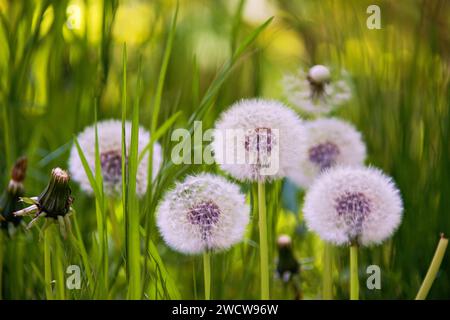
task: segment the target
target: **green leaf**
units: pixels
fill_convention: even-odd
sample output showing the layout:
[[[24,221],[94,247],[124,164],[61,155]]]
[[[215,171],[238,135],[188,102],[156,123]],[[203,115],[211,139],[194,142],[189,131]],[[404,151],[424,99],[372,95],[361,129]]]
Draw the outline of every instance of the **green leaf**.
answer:
[[[151,145],[152,145],[162,137],[172,126],[178,118],[182,113],[183,112],[179,111],[174,114],[161,125],[155,133],[151,136],[151,140],[142,150],[139,156],[139,163],[142,161],[145,155],[150,149]]]

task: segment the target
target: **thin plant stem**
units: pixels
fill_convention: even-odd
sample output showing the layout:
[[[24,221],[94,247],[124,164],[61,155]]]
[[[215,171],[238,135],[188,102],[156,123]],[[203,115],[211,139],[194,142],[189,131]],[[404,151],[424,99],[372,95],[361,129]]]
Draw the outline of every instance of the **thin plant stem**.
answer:
[[[353,243],[350,247],[350,300],[359,300],[359,289],[358,268],[358,245]]]
[[[323,263],[323,288],[322,286],[323,294],[323,300],[333,300],[333,278],[332,274],[333,270],[333,248],[331,244],[324,242]]]
[[[118,250],[120,251],[122,246],[122,240],[121,229],[116,213],[116,207],[114,199],[110,198],[109,201],[109,213],[111,225],[112,235],[114,241],[116,245]]]
[[[44,269],[45,291],[47,300],[53,300],[52,285],[52,281],[51,260],[51,247],[50,243],[51,239],[51,228],[47,228],[49,229],[45,230],[44,237]]]
[[[265,195],[265,186],[264,182],[258,182],[258,201],[259,221],[260,255],[260,262],[261,284],[261,300],[268,300],[270,296],[269,289],[269,269],[268,248],[267,225],[267,219]]]
[[[58,300],[65,300],[65,273],[63,269],[63,264],[62,259],[63,261],[64,255],[63,250],[58,236],[54,235],[53,240],[55,251],[53,259],[54,265],[54,276],[56,280],[56,290],[55,294]]]
[[[426,298],[439,270],[442,261],[448,244],[448,239],[442,234],[434,255],[426,275],[424,280],[419,290],[415,299],[418,300],[422,300],[426,299]]]
[[[203,254],[204,277],[205,296],[205,300],[210,300],[211,296],[211,265],[210,252],[206,250]]]
[[[192,266],[193,285],[194,295],[194,300],[197,300],[197,287],[196,274],[195,259],[193,259]]]

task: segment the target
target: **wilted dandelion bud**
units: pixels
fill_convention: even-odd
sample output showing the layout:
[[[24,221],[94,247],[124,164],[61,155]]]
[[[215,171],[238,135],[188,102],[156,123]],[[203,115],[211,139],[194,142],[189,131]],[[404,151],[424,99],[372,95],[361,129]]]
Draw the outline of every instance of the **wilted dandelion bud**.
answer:
[[[13,226],[18,226],[22,218],[14,216],[14,212],[21,209],[24,206],[19,202],[21,195],[22,197],[24,193],[24,189],[23,182],[25,179],[27,167],[27,160],[25,157],[21,157],[15,164],[12,170],[11,178],[6,189],[3,193],[0,199],[0,225],[2,229],[9,230]]]
[[[203,174],[196,176],[189,176],[182,182],[177,183],[174,189],[167,193],[158,208],[157,223],[162,236],[168,245],[174,249],[181,252],[191,254],[201,253],[208,250],[218,251],[227,249],[238,242],[242,241],[246,227],[249,221],[249,208],[245,201],[245,197],[240,191],[238,186],[221,177],[208,174]]]
[[[98,137],[99,148],[104,190],[108,196],[117,196],[121,194],[122,188],[122,122],[117,120],[106,120],[97,123]],[[86,174],[77,150],[75,144],[72,148],[69,161],[69,170],[73,179],[80,184],[82,190],[90,194],[94,193]],[[80,146],[92,171],[95,172],[95,125],[85,128],[77,137]],[[136,189],[138,196],[143,196],[147,189],[148,164],[149,154],[148,149],[138,166],[136,181]],[[152,171],[153,177],[156,177],[162,162],[162,157],[161,148],[158,143],[154,143],[153,152],[153,162]],[[150,142],[150,135],[144,128],[140,127],[138,141],[138,153],[140,154]],[[126,143],[127,149],[126,155],[128,155],[131,142],[131,123],[126,121],[125,126]]]
[[[403,207],[399,191],[390,178],[377,169],[371,168],[336,167],[325,172],[318,177],[306,194],[303,212],[308,227],[319,234],[322,239],[338,245],[356,244],[365,245],[378,244],[391,236],[401,222]]]
[[[331,73],[328,67],[321,65],[314,65],[306,74],[303,70],[299,70],[296,74],[286,75],[283,79],[283,85],[286,97],[290,103],[301,111],[313,114],[327,114],[351,98],[351,90],[347,78],[346,72],[341,72],[340,79],[332,79]]]
[[[292,241],[290,235],[280,235],[277,240],[278,253],[277,274],[281,280],[286,283],[290,281],[293,276],[299,273],[300,267],[299,263],[295,257],[292,246]]]
[[[60,229],[63,236],[66,237],[66,229],[70,229],[70,221],[67,217],[71,211],[71,206],[73,202],[73,198],[71,195],[71,190],[69,184],[70,178],[67,172],[59,168],[54,168],[51,173],[50,180],[43,192],[38,197],[30,198],[23,198],[23,201],[31,205],[28,207],[14,213],[15,216],[33,215],[33,220],[28,224],[27,228],[31,228],[42,216],[47,218],[45,227],[48,227],[48,221],[57,222],[60,224]]]
[[[299,158],[295,162],[295,167],[289,173],[288,177],[296,183],[300,187],[306,188],[310,186],[314,180],[322,171],[334,166],[340,165],[347,166],[356,166],[363,165],[366,157],[366,148],[360,133],[349,123],[342,120],[332,118],[328,119],[324,118],[305,122],[305,128],[306,136],[305,143],[300,146],[301,150]]]
[[[303,143],[303,129],[301,121],[295,113],[280,102],[260,99],[251,99],[237,102],[227,111],[223,113],[215,125],[213,148],[216,160],[222,169],[238,180],[260,181],[272,180],[284,177],[298,156],[299,145]]]

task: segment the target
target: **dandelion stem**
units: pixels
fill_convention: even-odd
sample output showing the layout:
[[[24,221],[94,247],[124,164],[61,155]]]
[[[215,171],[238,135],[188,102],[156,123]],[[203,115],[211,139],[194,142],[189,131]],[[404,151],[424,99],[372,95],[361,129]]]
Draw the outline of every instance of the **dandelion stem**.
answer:
[[[426,275],[424,280],[419,290],[415,299],[418,300],[424,300],[427,296],[436,277],[437,273],[439,269],[445,253],[448,243],[448,239],[442,234],[433,258]]]
[[[325,242],[324,244],[323,265],[324,263],[323,272],[323,299],[326,300],[332,300],[333,298],[332,290],[333,290],[332,276],[333,252],[333,248],[331,244]]]
[[[350,299],[353,300],[359,300],[359,289],[358,268],[358,245],[353,243],[350,247]]]
[[[210,252],[206,250],[203,254],[204,274],[204,278],[205,296],[205,300],[210,300],[211,294],[210,296],[211,288],[211,271],[210,256]]]
[[[50,246],[51,228],[48,228],[44,233],[44,269],[45,291],[47,300],[53,300],[52,286],[51,263],[50,250],[51,252]]]
[[[266,206],[265,199],[265,184],[262,182],[258,182],[258,201],[259,221],[260,255],[260,261],[261,283],[261,300],[268,300],[270,296],[269,291],[269,268],[268,249],[267,226]]]

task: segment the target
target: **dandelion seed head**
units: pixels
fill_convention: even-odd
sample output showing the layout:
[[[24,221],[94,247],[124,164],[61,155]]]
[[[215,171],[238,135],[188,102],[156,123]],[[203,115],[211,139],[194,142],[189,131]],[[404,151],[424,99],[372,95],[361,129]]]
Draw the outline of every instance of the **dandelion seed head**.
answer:
[[[394,184],[391,178],[387,176],[379,170],[374,168],[354,167],[336,167],[328,170],[318,177],[306,194],[303,211],[308,228],[317,233],[323,239],[338,245],[344,245],[356,242],[364,246],[380,243],[391,236],[398,227],[402,219],[403,206],[399,191]]]
[[[116,184],[121,182],[122,176],[122,156],[120,150],[109,150],[111,151],[102,152],[100,155],[101,166],[103,175],[103,179],[108,182]]]
[[[307,73],[300,69],[296,74],[288,74],[283,77],[282,84],[285,95],[290,104],[298,110],[305,113],[315,115],[327,114],[349,100],[352,96],[347,74],[344,70],[336,77],[331,77],[329,68],[322,65],[315,65]]]
[[[359,166],[363,165],[366,157],[366,148],[361,135],[352,125],[345,121],[333,118],[327,119],[324,118],[305,122],[305,143],[300,146],[301,150],[300,154],[295,163],[294,169],[289,172],[288,177],[300,187],[305,188],[309,187],[321,172],[331,167],[339,165],[350,166]]]
[[[245,197],[240,191],[238,186],[221,177],[208,174],[202,174],[195,176],[189,176],[182,182],[177,183],[174,188],[165,195],[158,208],[157,219],[157,224],[161,234],[167,244],[179,252],[191,254],[201,253],[207,250],[221,251],[227,249],[238,242],[242,241],[246,227],[249,221],[249,208],[245,201]]]
[[[264,181],[278,179],[284,177],[294,161],[298,156],[298,150],[304,136],[302,123],[296,113],[279,102],[270,100],[256,99],[246,99],[236,103],[223,113],[215,125],[214,137],[212,145],[216,159],[222,169],[238,180],[249,181]],[[232,130],[244,133],[241,135],[227,135]],[[277,169],[268,171],[268,167]],[[222,158],[218,155],[225,155],[226,158]],[[240,154],[243,149],[244,153]]]
[[[99,149],[104,188],[105,193],[109,196],[120,196],[122,189],[122,122],[118,120],[106,120],[97,123]],[[69,170],[72,177],[80,186],[83,191],[92,195],[93,191],[86,174],[77,150],[75,144],[71,150],[69,162]],[[77,137],[78,141],[92,172],[95,172],[95,124],[85,128]],[[136,191],[139,196],[143,196],[147,189],[147,182],[149,157],[147,152],[138,166],[136,178]],[[153,152],[153,164],[152,169],[153,177],[157,177],[156,176],[162,163],[162,153],[160,145],[155,142]],[[139,127],[138,147],[139,156],[150,141],[150,135],[143,127]],[[126,147],[127,145],[126,155],[128,155],[131,142],[131,122],[125,122]]]

